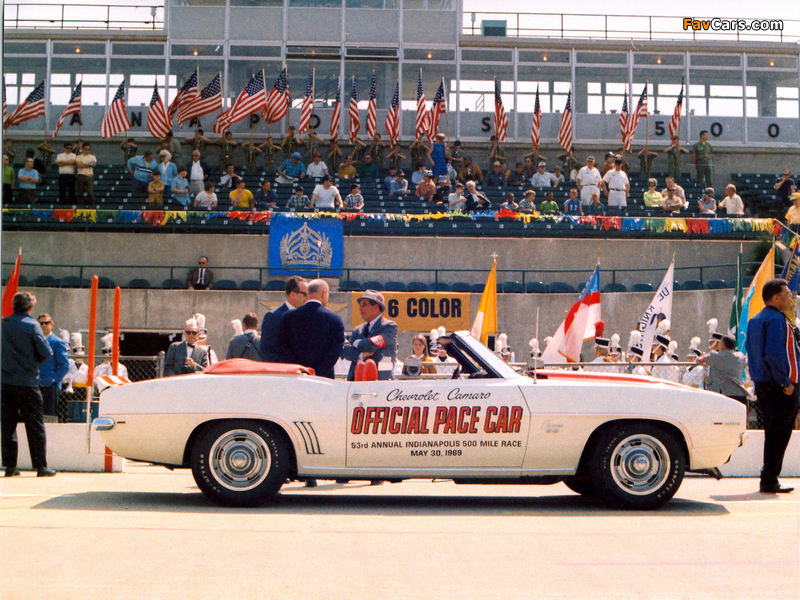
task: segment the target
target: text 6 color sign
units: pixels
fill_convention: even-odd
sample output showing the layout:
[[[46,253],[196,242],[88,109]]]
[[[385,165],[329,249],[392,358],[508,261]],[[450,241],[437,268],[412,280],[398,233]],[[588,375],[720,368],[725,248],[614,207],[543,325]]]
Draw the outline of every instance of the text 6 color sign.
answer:
[[[396,292],[381,292],[386,300],[386,311],[382,314],[387,318],[396,322],[400,331],[427,331],[443,326],[449,331],[470,329],[470,294],[462,293],[421,292],[414,293]],[[358,300],[364,293],[355,291],[352,295],[352,328],[362,323],[358,307]]]

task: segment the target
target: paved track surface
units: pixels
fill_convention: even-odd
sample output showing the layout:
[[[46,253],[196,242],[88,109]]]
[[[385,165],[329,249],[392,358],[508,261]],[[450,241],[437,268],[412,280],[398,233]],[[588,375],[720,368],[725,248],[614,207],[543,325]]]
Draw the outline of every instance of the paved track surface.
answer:
[[[198,490],[190,473],[128,463],[125,474],[59,474],[56,478],[38,479],[28,472],[15,479],[0,479],[0,596],[3,600],[230,599],[517,599],[726,599],[794,599],[800,597],[800,491],[779,497],[758,494],[756,479],[686,478],[675,499],[659,511],[641,513],[616,511],[574,494],[564,486],[457,486],[450,482],[414,481],[376,486],[355,482],[344,485],[321,481],[313,490],[296,483],[285,485],[275,504],[255,510],[222,509],[208,502]],[[800,486],[800,480],[784,479],[783,484]]]

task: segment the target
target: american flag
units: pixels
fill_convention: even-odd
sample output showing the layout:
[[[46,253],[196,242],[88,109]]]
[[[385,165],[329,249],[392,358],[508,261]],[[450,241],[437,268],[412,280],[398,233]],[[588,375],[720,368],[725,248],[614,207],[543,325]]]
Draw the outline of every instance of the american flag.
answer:
[[[338,139],[338,135],[340,127],[341,115],[341,98],[340,94],[341,88],[341,80],[337,84],[335,101],[333,107],[333,111],[331,119],[330,130],[331,139]]]
[[[125,96],[125,83],[123,79],[103,119],[101,126],[101,134],[103,138],[111,137],[132,127],[126,113]]]
[[[206,86],[194,100],[182,104],[178,112],[178,122],[181,127],[192,119],[200,117],[223,108],[221,90],[221,74],[218,72],[214,79]]]
[[[627,147],[628,152],[637,127],[640,117],[647,117],[648,113],[647,102],[647,86],[646,84],[639,100],[636,111],[632,113],[629,119]]]
[[[252,114],[265,109],[267,105],[265,92],[264,75],[262,70],[254,75],[239,95],[229,110],[219,116],[216,124],[213,129],[215,133],[222,133],[229,128],[232,124],[242,120],[248,117]]]
[[[158,90],[157,83],[155,83],[153,92],[147,113],[147,128],[151,135],[158,139],[162,139],[166,137],[171,128],[166,113],[165,109]]]
[[[199,83],[198,68],[194,73],[188,78],[173,100],[170,104],[167,113],[168,123],[171,123],[173,118],[180,108],[196,100],[198,96],[198,81]]]
[[[277,123],[285,117],[288,111],[288,80],[286,67],[284,67],[269,93],[266,102],[266,106],[260,116],[269,124]]]
[[[349,107],[349,140],[351,144],[354,144],[357,136],[360,130],[360,120],[357,102],[357,92],[355,76],[353,76],[353,85]]]
[[[568,94],[566,105],[562,115],[558,135],[558,141],[568,154],[572,154],[573,122],[571,104],[571,90]]]
[[[674,111],[669,123],[668,128],[671,139],[677,135],[679,135],[683,100],[684,82],[682,78],[681,88]]]
[[[631,153],[631,139],[628,134],[629,119],[628,104],[627,90],[626,90],[621,111],[619,116],[620,132],[623,146],[626,152]]]
[[[67,116],[74,114],[80,115],[81,111],[82,82],[77,84],[76,88],[73,91],[68,104],[62,114],[51,137],[51,140],[55,138],[59,130],[63,124]]]
[[[370,139],[374,138],[376,133],[377,117],[376,88],[375,72],[373,74],[371,82],[367,112],[367,117],[366,121],[367,125],[367,134]]]
[[[495,135],[497,136],[498,142],[505,142],[507,138],[508,119],[503,105],[500,93],[500,86],[499,81],[495,78],[495,102],[494,121]]]
[[[312,74],[309,79],[302,105],[299,126],[299,132],[301,134],[310,129],[310,123],[314,99],[314,72],[312,68]]]
[[[4,129],[45,114],[45,102],[44,98],[45,92],[45,83],[43,80],[28,96],[4,121]]]
[[[428,128],[428,118],[429,116],[425,106],[426,102],[422,82],[422,73],[420,68],[418,79],[417,94],[417,105],[415,127],[415,134],[417,138],[423,136],[426,132]]]
[[[539,92],[539,88],[537,84],[534,109],[532,118],[531,133],[531,138],[533,146],[535,152],[538,152],[540,141],[541,110]]]
[[[430,125],[428,136],[429,143],[438,132],[440,117],[446,110],[444,94],[444,80],[442,80],[435,96],[430,111]]]
[[[7,115],[7,109],[6,90],[5,81],[3,76],[2,87],[2,102],[3,118],[3,122],[5,122]]]
[[[386,131],[390,141],[390,145],[393,146],[397,144],[399,137],[399,107],[400,103],[399,98],[399,82],[397,82],[396,87],[386,119]]]

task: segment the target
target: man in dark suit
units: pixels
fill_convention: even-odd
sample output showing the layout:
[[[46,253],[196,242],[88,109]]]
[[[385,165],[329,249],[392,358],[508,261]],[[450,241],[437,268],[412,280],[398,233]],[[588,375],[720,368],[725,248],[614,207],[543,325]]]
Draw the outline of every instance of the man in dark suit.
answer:
[[[374,290],[367,290],[358,301],[360,314],[365,323],[355,328],[349,340],[343,347],[341,357],[351,361],[347,380],[354,381],[356,362],[370,358],[375,362],[378,368],[378,379],[383,380],[393,379],[392,370],[396,360],[397,338],[398,327],[396,323],[383,317],[382,313],[386,307],[385,300],[382,294]]]
[[[259,362],[263,360],[260,353],[260,346],[261,338],[257,333],[258,319],[256,313],[248,313],[242,320],[243,330],[241,334],[236,336],[230,340],[225,359],[243,358]]]
[[[308,298],[305,304],[284,314],[279,326],[277,340],[281,362],[301,365],[312,368],[318,376],[334,379],[334,367],[339,357],[344,341],[344,325],[340,316],[324,307],[328,304],[329,290],[328,285],[325,281],[317,279],[308,283]]]
[[[201,256],[198,260],[198,267],[196,268],[190,269],[186,279],[187,288],[190,290],[202,290],[213,288],[214,278],[213,272],[208,267],[208,256]]]
[[[296,275],[288,278],[285,287],[286,300],[283,304],[264,315],[261,328],[260,351],[265,362],[281,362],[277,339],[279,325],[284,314],[304,304],[308,293],[308,282],[303,278]]]
[[[184,332],[184,341],[171,344],[166,355],[164,373],[165,377],[188,373],[199,372],[209,365],[208,349],[196,344],[199,334],[198,322],[193,318],[186,321],[186,326]]]

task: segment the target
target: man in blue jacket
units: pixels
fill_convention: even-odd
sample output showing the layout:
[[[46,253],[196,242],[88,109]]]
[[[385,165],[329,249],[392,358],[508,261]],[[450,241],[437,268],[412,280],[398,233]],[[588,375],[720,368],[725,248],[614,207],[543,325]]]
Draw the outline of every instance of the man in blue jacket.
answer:
[[[13,298],[13,314],[2,319],[2,397],[0,438],[2,447],[2,459],[6,478],[20,475],[17,469],[18,445],[16,434],[17,425],[20,420],[25,423],[32,465],[39,477],[54,476],[55,472],[47,467],[46,454],[46,437],[43,416],[43,401],[39,386],[39,365],[50,359],[53,353],[38,323],[30,314],[36,302],[35,296],[29,292],[19,292]]]
[[[756,395],[764,418],[764,456],[760,484],[760,493],[787,493],[794,490],[790,487],[782,487],[778,481],[785,452],[790,440],[798,410],[798,380],[800,349],[797,330],[785,315],[792,308],[792,294],[785,279],[773,279],[762,287],[762,298],[766,306],[748,324],[746,344],[750,375],[755,384]]]
[[[42,313],[37,318],[43,333],[53,352],[53,357],[39,366],[39,386],[44,400],[44,415],[55,416],[57,412],[61,382],[69,370],[67,347],[66,342],[52,333],[54,326],[53,318],[48,313]]]

